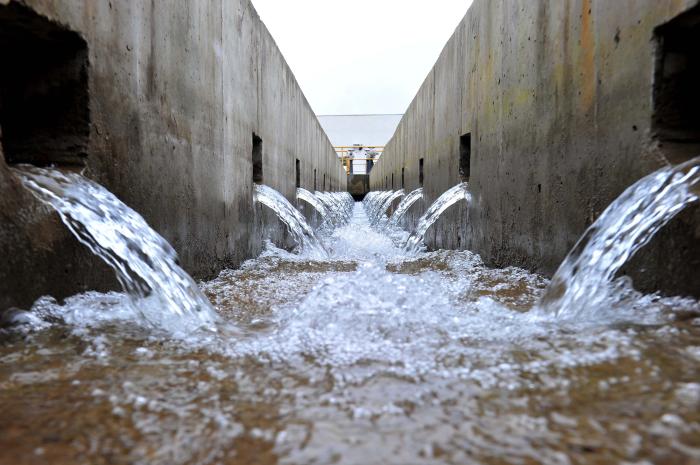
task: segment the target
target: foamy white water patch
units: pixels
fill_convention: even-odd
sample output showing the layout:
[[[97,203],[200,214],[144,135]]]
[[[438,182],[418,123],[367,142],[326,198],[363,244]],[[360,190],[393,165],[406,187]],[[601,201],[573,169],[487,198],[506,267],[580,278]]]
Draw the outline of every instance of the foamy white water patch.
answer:
[[[351,219],[348,225],[337,229],[325,242],[333,257],[337,259],[348,259],[364,261],[382,261],[392,258],[402,257],[406,254],[394,245],[390,237],[375,230],[371,227],[365,209],[358,203],[354,207]]]
[[[287,363],[302,364],[309,360],[330,372],[339,388],[345,385],[362,383],[375,376],[397,376],[417,382],[424,378],[467,379],[479,382],[483,386],[521,387],[526,380],[522,373],[543,374],[554,367],[561,370],[627,357],[638,357],[639,353],[632,342],[634,335],[628,331],[618,331],[607,325],[560,325],[530,314],[514,311],[488,298],[480,298],[471,302],[460,301],[460,296],[469,288],[468,280],[448,279],[438,272],[423,272],[415,276],[388,272],[383,265],[367,262],[354,273],[327,276],[299,305],[279,308],[272,317],[274,331],[263,334],[257,334],[223,350],[230,356],[250,356]],[[517,359],[522,350],[540,353],[535,362],[523,363]]]

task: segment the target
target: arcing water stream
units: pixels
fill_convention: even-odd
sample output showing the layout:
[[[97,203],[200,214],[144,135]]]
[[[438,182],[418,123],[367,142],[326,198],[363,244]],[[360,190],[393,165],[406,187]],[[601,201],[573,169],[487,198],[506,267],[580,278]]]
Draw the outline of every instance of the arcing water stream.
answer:
[[[294,239],[298,247],[302,250],[317,257],[326,257],[326,252],[316,236],[312,228],[307,224],[306,220],[302,214],[278,192],[268,186],[260,185],[255,185],[255,200],[273,210],[280,220],[286,225],[287,229]]]
[[[314,194],[307,190],[302,188],[297,188],[297,199],[305,202],[312,206],[322,218],[324,221],[328,219],[328,211],[326,207],[322,201]]]
[[[405,216],[411,207],[419,200],[423,198],[423,188],[418,188],[409,194],[405,196],[392,215],[390,219],[390,226],[395,228],[400,227],[403,220]]]
[[[415,253],[421,250],[424,238],[428,230],[446,210],[458,202],[464,199],[467,203],[471,202],[471,195],[465,182],[450,189],[443,194],[431,205],[420,219],[416,228],[406,242],[405,247],[407,251]]]
[[[297,255],[269,246],[261,256],[200,286],[216,309],[219,331],[190,331],[184,340],[141,323],[140,314],[128,311],[129,300],[121,294],[86,293],[59,303],[47,296],[15,319],[17,325],[3,330],[0,348],[0,405],[6,434],[0,437],[0,450],[10,463],[141,463],[145,464],[402,463],[505,464],[696,463],[700,458],[700,304],[692,300],[638,294],[623,280],[595,302],[596,318],[556,318],[551,297],[544,312],[538,303],[549,283],[545,278],[516,268],[490,269],[475,254],[464,251],[419,252],[423,236],[440,212],[470,197],[465,184],[452,189],[433,204],[412,235],[408,250],[381,210],[393,192],[372,194],[363,204],[351,204],[344,194],[315,193],[336,225],[314,233],[282,195],[260,185],[257,200],[277,212],[299,242]],[[638,189],[633,189],[610,208],[630,208],[649,196],[659,219],[669,217],[695,198],[661,194],[669,185],[692,187],[696,165]],[[622,224],[601,223],[586,244],[603,252],[600,240]],[[581,267],[564,289],[573,289],[585,270]],[[567,262],[597,254],[577,251]],[[124,208],[110,200],[108,208]]]
[[[134,299],[133,305],[138,312],[155,327],[176,331],[188,332],[203,326],[212,327],[218,318],[209,301],[203,295],[192,278],[177,265],[177,256],[170,244],[148,226],[141,216],[129,208],[103,187],[75,173],[65,173],[55,170],[26,166],[14,170],[34,195],[57,211],[66,225],[81,242],[113,268],[126,293]]]
[[[606,210],[586,232],[566,258],[553,278],[552,283],[544,299],[543,306],[553,314],[578,316],[601,305],[608,305],[615,296],[610,294],[610,283],[622,266],[680,211],[690,204],[698,201],[700,182],[700,157],[677,166],[664,168],[642,179],[629,188],[614,202]]]

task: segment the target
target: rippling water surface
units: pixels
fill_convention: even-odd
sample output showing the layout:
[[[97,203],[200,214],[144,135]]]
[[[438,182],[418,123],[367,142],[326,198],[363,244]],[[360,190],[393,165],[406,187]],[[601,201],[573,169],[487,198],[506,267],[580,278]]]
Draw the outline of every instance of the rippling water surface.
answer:
[[[289,464],[483,463],[500,464],[700,463],[700,307],[696,301],[637,294],[624,279],[614,282],[616,299],[594,320],[557,319],[532,310],[549,281],[518,268],[490,269],[473,253],[452,250],[408,255],[385,234],[370,228],[363,206],[356,203],[350,223],[321,238],[329,257],[321,259],[288,253],[269,245],[262,256],[199,286],[220,314],[219,332],[204,331],[177,338],[153,329],[123,294],[86,293],[59,303],[50,298],[40,299],[30,311],[13,314],[14,327],[0,333],[0,411],[2,415],[0,463]]]

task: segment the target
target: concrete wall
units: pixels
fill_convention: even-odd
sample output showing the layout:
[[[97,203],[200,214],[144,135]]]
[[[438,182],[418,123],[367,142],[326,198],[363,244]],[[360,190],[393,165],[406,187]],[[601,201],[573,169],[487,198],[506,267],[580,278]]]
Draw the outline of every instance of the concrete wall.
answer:
[[[106,186],[141,215],[176,248],[185,268],[197,278],[205,278],[260,252],[262,244],[261,224],[271,217],[253,204],[252,161],[252,132],[263,138],[264,182],[293,200],[295,193],[295,159],[300,159],[302,187],[313,188],[313,169],[320,178],[325,173],[333,190],[346,190],[346,175],[333,149],[275,43],[248,0],[212,0],[197,2],[170,0],[98,0],[83,2],[67,0],[28,0],[21,3],[42,17],[80,34],[88,45],[89,125],[85,174]],[[113,273],[93,257],[69,235],[56,216],[28,196],[0,156],[0,285],[0,310],[12,305],[26,306],[45,293],[60,297],[86,289],[114,288]],[[19,7],[16,1],[0,0],[0,12]],[[273,236],[284,241],[283,228],[275,223]]]
[[[348,191],[353,197],[356,201],[360,201],[364,199],[365,195],[369,192],[369,175],[358,174],[348,175]]]
[[[699,3],[695,0],[476,0],[449,41],[410,106],[378,164],[371,173],[371,189],[384,191],[386,179],[399,178],[404,167],[407,192],[418,187],[418,159],[425,158],[425,202],[414,209],[411,222],[444,191],[459,182],[459,136],[471,132],[472,145],[470,187],[475,201],[469,208],[455,207],[431,231],[427,241],[432,248],[467,248],[478,252],[492,265],[519,265],[551,275],[588,225],[628,186],[673,158],[657,139],[652,123],[656,52],[655,29]],[[639,287],[694,294],[700,293],[700,252],[696,244],[700,235],[700,217],[697,207],[681,215],[628,267]]]

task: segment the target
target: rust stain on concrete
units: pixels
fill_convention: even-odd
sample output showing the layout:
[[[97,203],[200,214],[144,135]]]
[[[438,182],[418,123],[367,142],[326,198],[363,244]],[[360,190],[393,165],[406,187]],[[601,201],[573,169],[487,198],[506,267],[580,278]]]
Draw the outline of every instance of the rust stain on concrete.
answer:
[[[670,15],[670,16],[678,14],[686,9],[690,7],[690,6],[687,0],[674,0],[672,1],[671,10],[669,11]]]
[[[595,96],[596,85],[595,54],[595,40],[593,24],[592,5],[592,0],[582,0],[580,41],[579,68],[581,72],[580,77],[580,84],[581,88],[580,101],[584,110],[588,110],[593,104]]]

